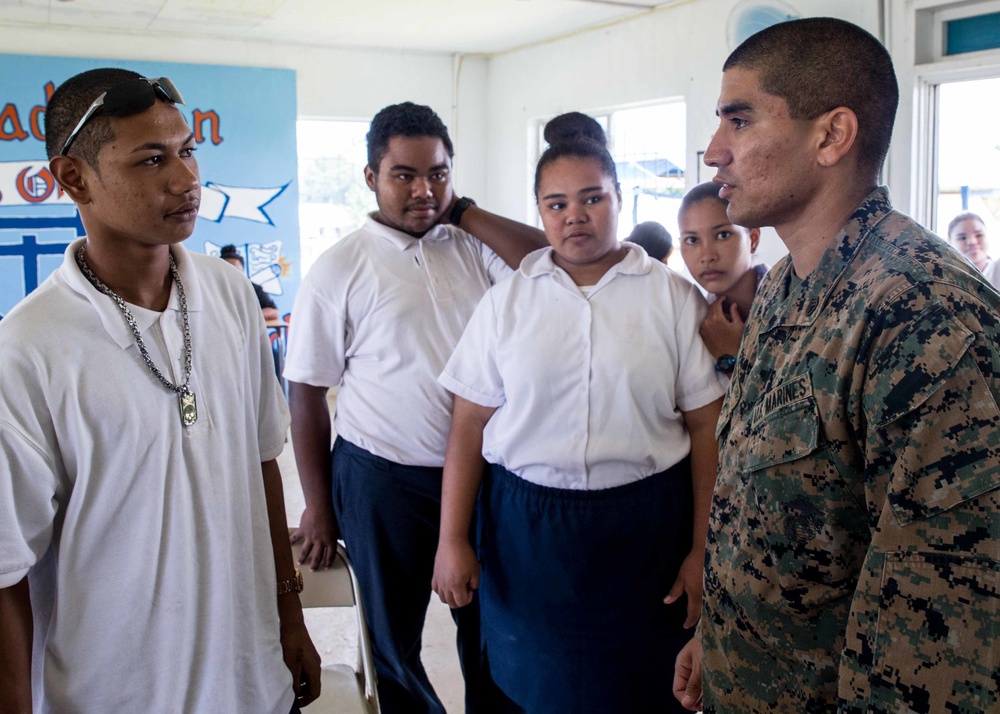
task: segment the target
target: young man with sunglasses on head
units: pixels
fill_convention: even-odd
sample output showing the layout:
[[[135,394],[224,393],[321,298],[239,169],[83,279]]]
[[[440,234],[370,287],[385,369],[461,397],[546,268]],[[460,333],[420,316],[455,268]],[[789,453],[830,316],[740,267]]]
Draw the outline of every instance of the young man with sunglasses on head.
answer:
[[[167,78],[149,79],[122,69],[97,69],[73,77],[55,91],[46,110],[46,146],[52,174],[77,205],[87,235],[68,246],[62,266],[0,323],[0,494],[0,710],[18,712],[293,712],[319,695],[319,659],[305,629],[298,594],[302,587],[288,544],[280,475],[275,459],[283,447],[287,417],[255,295],[245,279],[220,261],[188,252],[180,245],[194,230],[201,196],[193,135],[178,107],[182,95]]]
[[[285,374],[290,383],[293,444],[307,506],[295,537],[303,538],[302,559],[312,568],[328,567],[341,532],[356,568],[372,634],[381,708],[387,714],[444,713],[420,660],[421,636],[431,592],[431,579],[438,539],[444,452],[451,420],[452,396],[436,381],[477,304],[489,287],[517,267],[525,254],[546,244],[542,232],[484,211],[468,199],[455,197],[451,177],[453,148],[446,126],[430,108],[408,102],[383,108],[373,119],[368,137],[367,185],[375,193],[378,208],[363,226],[322,255],[305,278],[296,299]],[[494,689],[481,667],[477,602],[452,612],[458,625],[459,654],[466,682],[466,711],[488,712]],[[331,454],[331,420],[327,405],[327,390],[340,385],[334,425],[338,437]]]

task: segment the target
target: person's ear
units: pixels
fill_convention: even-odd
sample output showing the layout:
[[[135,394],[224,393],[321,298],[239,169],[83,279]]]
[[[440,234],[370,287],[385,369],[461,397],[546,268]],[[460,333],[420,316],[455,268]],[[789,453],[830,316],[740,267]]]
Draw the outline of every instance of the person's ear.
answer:
[[[618,213],[620,213],[622,206],[622,196],[620,184],[616,182],[615,186],[615,190],[617,197],[619,206],[618,209]]]
[[[369,166],[367,164],[364,169],[364,174],[366,183],[370,190],[374,192],[376,190],[377,176],[376,172]]]
[[[753,228],[749,230],[751,254],[755,253],[756,250],[759,244],[760,236],[760,228]]]
[[[82,205],[89,204],[91,200],[89,193],[89,179],[94,176],[94,171],[85,162],[82,158],[77,158],[61,155],[51,158],[48,169],[63,191],[77,204]]]
[[[841,106],[826,112],[817,119],[817,126],[821,133],[817,154],[818,164],[828,168],[836,165],[856,146],[858,133],[858,120],[856,115],[851,109]]]

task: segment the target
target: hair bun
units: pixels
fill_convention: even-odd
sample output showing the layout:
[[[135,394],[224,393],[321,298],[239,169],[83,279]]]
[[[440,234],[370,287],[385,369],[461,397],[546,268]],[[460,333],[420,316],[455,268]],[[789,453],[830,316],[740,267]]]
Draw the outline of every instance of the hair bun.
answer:
[[[583,113],[574,111],[557,116],[549,121],[545,126],[543,134],[544,139],[550,146],[570,141],[584,139],[592,141],[605,148],[607,147],[607,140],[603,129],[595,119]]]

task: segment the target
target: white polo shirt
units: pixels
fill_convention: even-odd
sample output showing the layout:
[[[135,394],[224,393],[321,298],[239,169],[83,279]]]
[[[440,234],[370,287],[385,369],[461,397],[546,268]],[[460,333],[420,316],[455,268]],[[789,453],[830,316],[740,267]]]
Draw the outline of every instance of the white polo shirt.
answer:
[[[697,287],[625,242],[630,251],[624,260],[611,268],[585,297],[566,272],[554,265],[551,247],[527,255],[515,276],[490,290],[479,305],[439,381],[452,392],[477,404],[498,408],[484,430],[483,457],[536,484],[567,489],[604,489],[636,481],[675,465],[690,452],[690,439],[680,413],[704,406],[724,395],[725,386],[714,369],[714,361],[697,334],[707,306]]]
[[[983,269],[982,272],[987,281],[996,289],[1000,291],[1000,262],[992,258],[989,258],[987,263]]]
[[[0,322],[0,587],[12,586],[28,574],[34,614],[33,696],[35,712],[287,712],[292,704],[291,676],[283,662],[276,605],[276,581],[260,464],[280,454],[288,421],[257,301],[248,281],[223,261],[172,247],[187,299],[193,348],[193,386],[199,415],[193,427],[182,427],[177,396],[159,383],[141,360],[130,330],[113,302],[90,285],[73,259],[79,241],[70,244],[61,267]],[[175,285],[163,314],[133,307],[147,349],[160,371],[175,384],[181,379],[182,327]]]
[[[437,378],[481,297],[493,283],[513,272],[494,252],[465,231],[450,225],[438,225],[419,239],[369,219],[360,230],[348,236],[321,255],[301,285],[293,308],[284,376],[293,381],[323,387],[340,386],[334,423],[336,432],[350,442],[392,462],[416,466],[442,466],[453,403],[451,394],[437,383]]]

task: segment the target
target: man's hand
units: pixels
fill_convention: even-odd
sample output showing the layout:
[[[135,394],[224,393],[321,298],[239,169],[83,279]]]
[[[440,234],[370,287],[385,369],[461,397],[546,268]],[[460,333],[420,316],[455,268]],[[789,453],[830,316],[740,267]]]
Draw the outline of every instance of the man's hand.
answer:
[[[312,571],[330,568],[333,562],[340,533],[331,504],[323,508],[312,509],[307,506],[302,515],[299,527],[289,536],[292,544],[302,541],[299,561],[299,565],[307,565]]]
[[[700,710],[702,703],[702,656],[703,652],[701,642],[694,637],[679,653],[675,663],[675,669],[672,689],[675,697],[686,709],[693,711]]]
[[[320,696],[321,682],[321,662],[320,657],[311,640],[304,623],[300,621],[288,624],[282,623],[280,636],[284,660],[293,677],[293,687],[296,697],[296,704],[302,708]]]
[[[740,315],[739,309],[737,305],[724,296],[720,296],[708,307],[708,311],[699,330],[701,336],[709,352],[717,359],[724,354],[734,356],[738,353],[744,328],[744,322]]]
[[[695,549],[690,552],[681,565],[676,580],[664,601],[668,605],[677,601],[683,594],[687,594],[687,617],[684,624],[684,628],[690,628],[696,625],[700,616],[702,600],[705,555],[703,549]]]
[[[439,596],[441,601],[453,608],[464,607],[471,602],[474,590],[478,588],[479,580],[479,568],[475,552],[467,539],[450,542],[442,540],[439,544],[435,560],[432,588]]]

